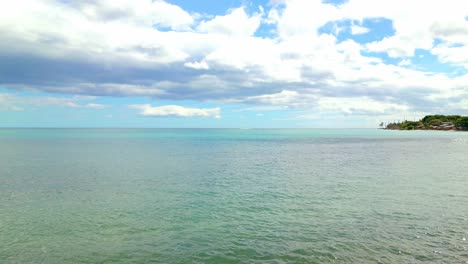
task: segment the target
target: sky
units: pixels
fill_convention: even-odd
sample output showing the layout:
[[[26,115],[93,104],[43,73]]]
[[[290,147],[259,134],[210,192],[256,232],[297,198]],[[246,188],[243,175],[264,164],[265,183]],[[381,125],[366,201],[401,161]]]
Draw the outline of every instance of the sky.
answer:
[[[468,5],[466,0],[429,1],[425,0],[215,0],[105,0],[101,1],[41,0],[18,0],[0,2],[0,127],[188,127],[251,128],[255,127],[374,128],[381,122],[418,119],[428,114],[453,114],[468,115]]]

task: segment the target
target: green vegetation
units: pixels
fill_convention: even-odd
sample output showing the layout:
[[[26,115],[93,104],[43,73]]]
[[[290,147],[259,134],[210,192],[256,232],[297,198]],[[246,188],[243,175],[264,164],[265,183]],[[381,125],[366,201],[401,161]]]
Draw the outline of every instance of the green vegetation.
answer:
[[[420,121],[425,124],[430,124],[431,122],[441,124],[439,123],[446,122],[451,122],[453,123],[457,121],[457,120],[462,117],[459,115],[430,115],[426,116]]]
[[[428,115],[418,121],[407,121],[395,123],[391,123],[386,126],[386,129],[401,130],[455,130],[468,130],[468,116],[452,115]]]
[[[468,130],[468,116],[463,116],[465,117],[461,117],[456,120],[455,123],[456,126],[464,130]]]

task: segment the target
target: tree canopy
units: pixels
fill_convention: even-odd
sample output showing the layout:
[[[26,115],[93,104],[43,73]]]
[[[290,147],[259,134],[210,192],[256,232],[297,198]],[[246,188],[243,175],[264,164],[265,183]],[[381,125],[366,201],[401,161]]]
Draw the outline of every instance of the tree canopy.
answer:
[[[434,129],[439,127],[445,123],[448,124],[453,124],[453,130],[468,130],[468,116],[452,115],[428,115],[418,121],[407,121],[395,123],[391,123],[386,126],[387,129],[407,130],[422,129]]]

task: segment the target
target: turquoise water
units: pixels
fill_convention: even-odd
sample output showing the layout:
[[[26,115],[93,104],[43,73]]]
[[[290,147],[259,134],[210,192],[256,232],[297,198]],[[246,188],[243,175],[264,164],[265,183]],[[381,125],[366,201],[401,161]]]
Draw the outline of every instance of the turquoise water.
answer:
[[[468,133],[457,132],[312,129],[308,130],[166,129],[0,129],[0,263],[325,263],[465,263],[468,259]]]

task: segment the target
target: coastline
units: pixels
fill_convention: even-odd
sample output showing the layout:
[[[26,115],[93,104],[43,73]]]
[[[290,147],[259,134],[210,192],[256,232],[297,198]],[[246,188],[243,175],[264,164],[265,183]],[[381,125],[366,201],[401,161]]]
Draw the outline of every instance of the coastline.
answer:
[[[410,121],[406,120],[402,122],[399,121],[386,124],[386,126],[383,122],[379,125],[384,129],[391,130],[418,130],[445,131],[468,131],[468,116],[452,115],[428,115],[423,118],[417,121]]]

